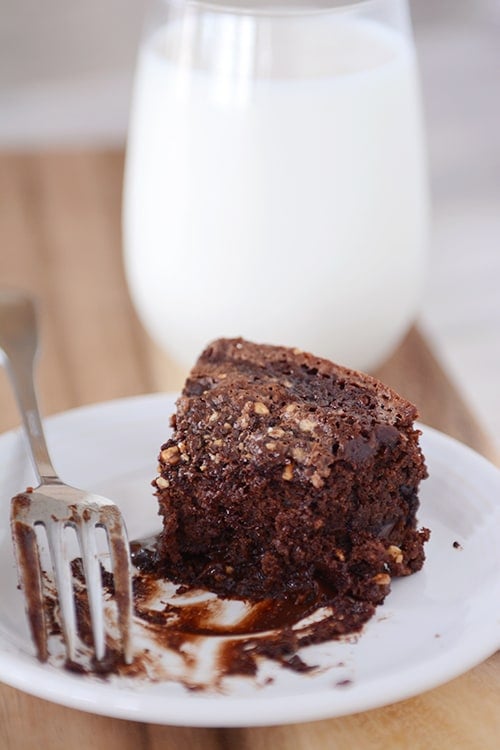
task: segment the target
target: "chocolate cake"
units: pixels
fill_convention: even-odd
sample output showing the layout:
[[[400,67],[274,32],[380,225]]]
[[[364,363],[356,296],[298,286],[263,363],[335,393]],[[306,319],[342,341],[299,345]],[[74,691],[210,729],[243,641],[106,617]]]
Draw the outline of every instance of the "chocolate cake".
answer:
[[[220,339],[205,348],[189,376],[172,419],[173,435],[160,449],[158,476],[154,483],[164,526],[156,546],[154,564],[159,572],[177,582],[205,587],[223,596],[319,601],[322,596],[349,597],[352,602],[379,604],[388,593],[392,576],[405,576],[420,569],[424,560],[423,546],[430,533],[416,528],[417,490],[427,472],[413,423],[417,414],[414,406],[374,378],[295,349],[256,344],[240,339]]]

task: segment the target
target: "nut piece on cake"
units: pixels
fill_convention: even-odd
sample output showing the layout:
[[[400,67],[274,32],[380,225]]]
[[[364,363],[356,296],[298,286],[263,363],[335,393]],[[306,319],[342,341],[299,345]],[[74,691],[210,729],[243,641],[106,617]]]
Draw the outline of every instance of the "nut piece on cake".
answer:
[[[427,472],[413,423],[417,415],[415,407],[374,378],[296,350],[247,342],[241,339],[219,339],[206,348],[190,373],[172,418],[173,436],[160,448],[159,475],[154,482],[164,526],[155,549],[157,569],[174,581],[203,586],[220,594],[252,598],[291,598],[296,601],[318,600],[324,592],[378,605],[389,591],[391,576],[408,575],[422,567],[428,531],[416,529],[417,489]]]

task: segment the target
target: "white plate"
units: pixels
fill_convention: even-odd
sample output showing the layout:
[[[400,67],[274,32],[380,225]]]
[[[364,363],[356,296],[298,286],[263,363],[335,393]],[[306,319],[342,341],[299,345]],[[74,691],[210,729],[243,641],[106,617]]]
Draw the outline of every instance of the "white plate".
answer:
[[[427,427],[421,440],[431,475],[422,487],[419,522],[432,529],[424,570],[408,578],[395,581],[390,595],[356,641],[333,642],[301,650],[304,660],[324,664],[326,669],[300,675],[275,665],[272,685],[254,678],[228,679],[224,692],[190,692],[177,682],[152,682],[122,678],[106,681],[97,677],[77,675],[36,661],[26,625],[21,594],[18,590],[8,527],[9,498],[34,480],[19,431],[0,436],[0,564],[2,572],[0,587],[0,679],[24,691],[78,709],[126,719],[187,726],[247,726],[297,722],[358,712],[407,698],[456,677],[492,654],[500,646],[500,471],[465,446]],[[155,475],[157,450],[168,434],[168,419],[174,408],[174,396],[152,395],[87,407],[47,419],[48,440],[57,468],[66,481],[114,498],[121,506],[132,538],[143,536],[160,527],[149,481]]]

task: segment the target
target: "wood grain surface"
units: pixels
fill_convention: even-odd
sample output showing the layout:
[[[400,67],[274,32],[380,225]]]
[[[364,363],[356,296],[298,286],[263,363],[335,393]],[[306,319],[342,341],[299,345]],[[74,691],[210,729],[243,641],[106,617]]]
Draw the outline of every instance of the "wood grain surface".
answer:
[[[83,152],[0,155],[0,285],[31,291],[39,300],[43,347],[38,370],[39,394],[45,415],[84,404],[153,391],[179,389],[183,376],[147,338],[135,315],[126,288],[121,259],[120,214],[123,155],[118,152]],[[0,750],[76,750],[91,747],[95,750],[271,750],[307,750],[425,748],[498,750],[500,743],[500,653],[485,662],[450,683],[412,699],[361,714],[321,722],[265,728],[239,729],[193,729],[149,725],[101,717],[65,708],[32,697],[0,684]],[[476,420],[418,331],[412,330],[394,355],[377,374],[417,404],[423,421],[462,440],[494,460],[492,448]],[[20,423],[4,372],[0,370],[0,432]]]

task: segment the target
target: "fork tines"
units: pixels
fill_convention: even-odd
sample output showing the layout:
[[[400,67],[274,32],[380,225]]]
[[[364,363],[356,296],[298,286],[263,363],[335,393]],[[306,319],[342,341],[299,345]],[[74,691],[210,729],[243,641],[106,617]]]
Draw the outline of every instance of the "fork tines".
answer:
[[[111,650],[122,654],[126,664],[131,662],[131,623],[132,615],[131,564],[126,532],[121,513],[114,503],[95,495],[81,493],[84,498],[78,498],[79,491],[73,490],[76,496],[75,503],[56,496],[63,490],[67,495],[68,487],[53,485],[22,493],[13,498],[11,508],[11,526],[21,588],[24,594],[27,614],[38,657],[42,661],[48,660],[49,614],[51,602],[47,584],[44,580],[50,571],[44,571],[44,546],[36,530],[37,526],[44,526],[47,542],[45,554],[49,554],[58,606],[59,620],[66,651],[67,662],[74,663],[77,649],[76,582],[72,571],[71,558],[66,529],[70,526],[76,534],[82,564],[84,590],[86,590],[95,658],[99,663],[107,654],[105,630],[110,628],[104,613],[103,587],[100,556],[96,538],[96,528],[104,529],[107,540],[113,585],[104,587],[116,604],[116,628],[119,638],[108,637],[108,644],[112,643]]]

